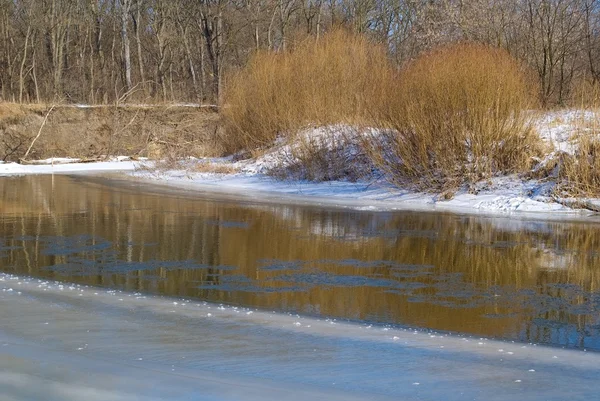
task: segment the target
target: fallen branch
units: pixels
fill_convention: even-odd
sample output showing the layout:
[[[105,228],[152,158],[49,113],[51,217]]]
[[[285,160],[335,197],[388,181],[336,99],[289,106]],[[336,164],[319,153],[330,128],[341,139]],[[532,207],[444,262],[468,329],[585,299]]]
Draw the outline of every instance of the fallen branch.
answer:
[[[23,163],[23,161],[26,161],[26,159],[38,138],[41,136],[42,130],[45,125],[50,114],[56,106],[54,105],[53,104],[46,114],[37,134],[37,135],[32,141],[29,147],[22,158],[21,158],[20,162]]]

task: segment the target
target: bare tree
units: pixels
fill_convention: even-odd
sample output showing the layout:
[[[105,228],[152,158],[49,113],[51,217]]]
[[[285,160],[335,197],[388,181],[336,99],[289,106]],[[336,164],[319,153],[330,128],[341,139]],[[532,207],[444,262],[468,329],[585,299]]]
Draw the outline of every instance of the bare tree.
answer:
[[[131,90],[132,86],[131,71],[131,67],[130,44],[128,32],[129,19],[129,15],[131,10],[131,0],[119,0],[121,9],[120,10],[121,34],[123,53],[123,68],[125,85],[126,91]]]
[[[253,52],[266,48],[275,51],[286,50],[293,38],[302,35],[320,35],[336,25],[365,34],[388,47],[390,58],[401,65],[422,52],[444,43],[460,40],[477,41],[504,48],[537,71],[544,103],[565,103],[576,80],[588,77],[594,82],[600,81],[600,3],[596,0],[163,0],[0,0],[0,96],[7,101],[50,101],[57,98],[81,102],[114,102],[122,91],[131,93],[130,100],[142,92],[145,99],[170,100],[218,101],[221,95],[224,73],[245,64]]]
[[[201,0],[197,22],[204,39],[211,68],[213,95],[218,103],[221,93],[222,65],[224,34],[223,14],[224,4],[224,0]]]

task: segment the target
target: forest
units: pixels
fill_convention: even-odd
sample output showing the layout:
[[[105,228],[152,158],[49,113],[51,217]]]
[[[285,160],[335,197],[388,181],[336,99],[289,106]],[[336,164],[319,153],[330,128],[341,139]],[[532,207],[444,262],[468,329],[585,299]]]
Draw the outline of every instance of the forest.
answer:
[[[264,50],[282,52],[308,36],[317,38],[334,29],[341,28],[361,34],[385,48],[391,63],[400,68],[424,52],[450,42],[476,42],[502,48],[529,67],[539,82],[539,98],[544,106],[564,105],[574,101],[582,84],[596,83],[600,77],[600,1],[596,0],[0,0],[0,100],[21,103],[58,103],[112,104],[123,101],[145,103],[184,102],[219,104],[225,83],[231,73],[245,66],[254,53]]]

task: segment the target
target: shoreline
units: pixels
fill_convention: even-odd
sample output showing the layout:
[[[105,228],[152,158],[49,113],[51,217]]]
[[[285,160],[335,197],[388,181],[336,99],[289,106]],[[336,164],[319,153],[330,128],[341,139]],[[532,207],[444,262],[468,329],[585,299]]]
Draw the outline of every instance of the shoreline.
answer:
[[[181,157],[177,159],[151,161],[144,157],[113,156],[106,161],[85,163],[73,158],[53,158],[20,164],[0,161],[0,177],[35,174],[87,174],[118,173],[120,178],[134,180],[166,188],[176,188],[184,191],[210,193],[215,196],[271,203],[294,204],[362,211],[384,212],[397,211],[438,212],[489,217],[505,217],[513,219],[524,219],[570,221],[600,221],[600,198],[573,198],[557,196],[554,190],[557,178],[555,173],[549,174],[545,179],[525,178],[516,174],[499,176],[477,182],[470,186],[457,189],[455,193],[427,193],[398,188],[383,180],[372,177],[359,182],[341,181],[329,181],[317,182],[292,179],[276,179],[267,175],[275,169],[299,162],[296,152],[302,141],[280,139],[260,155],[250,159],[236,160],[234,156],[206,158]],[[544,158],[538,161],[535,168],[542,168],[560,152],[574,154],[577,147],[576,135],[583,121],[593,119],[594,115],[585,110],[568,109],[546,112],[534,117],[533,122],[542,142],[548,146],[548,152]],[[360,139],[355,128],[343,125],[309,128],[299,133],[300,137],[314,141],[323,151],[342,144],[349,162],[354,163],[352,156]],[[369,129],[372,135],[377,133],[375,129]],[[334,165],[328,165],[327,169],[335,169]],[[291,170],[287,176],[295,174]]]
[[[210,176],[191,178],[184,174],[180,177],[173,177],[178,173],[170,172],[168,177],[157,177],[152,174],[134,172],[120,177],[158,186],[219,195],[233,195],[238,199],[249,199],[263,202],[332,207],[360,211],[385,212],[403,211],[448,213],[486,217],[509,217],[542,220],[559,220],[588,221],[599,214],[586,209],[574,209],[555,202],[546,202],[517,195],[513,196],[496,193],[477,195],[460,192],[451,200],[438,199],[440,195],[414,192],[394,188],[385,184],[362,182],[331,181],[327,182],[282,181],[263,175],[244,176],[240,175]]]
[[[15,163],[0,163],[0,178],[30,175],[68,174],[102,176],[108,179],[129,180],[157,187],[178,189],[187,193],[203,193],[234,200],[247,200],[259,202],[334,208],[359,211],[384,212],[404,211],[449,213],[485,217],[501,217],[550,221],[600,221],[600,214],[586,209],[574,209],[555,202],[546,197],[535,195],[545,184],[531,180],[526,182],[516,177],[499,177],[493,185],[499,188],[482,191],[476,195],[459,190],[451,200],[439,199],[440,195],[413,192],[395,188],[383,182],[363,182],[331,181],[325,182],[283,181],[258,173],[219,174],[215,173],[192,173],[182,170],[151,171],[146,168],[153,162],[128,160],[121,156],[113,161],[85,163],[73,163],[59,159],[62,163],[22,165]]]

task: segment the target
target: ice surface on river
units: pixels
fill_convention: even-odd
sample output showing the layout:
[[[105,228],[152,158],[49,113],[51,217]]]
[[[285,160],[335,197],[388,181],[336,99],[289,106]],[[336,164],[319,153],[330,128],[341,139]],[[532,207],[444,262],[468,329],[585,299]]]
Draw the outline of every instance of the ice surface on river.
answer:
[[[334,399],[523,400],[594,400],[600,390],[600,354],[450,335],[379,326],[356,325],[325,319],[320,320],[171,298],[164,298],[0,274],[0,383],[3,399],[85,400],[185,400]]]

